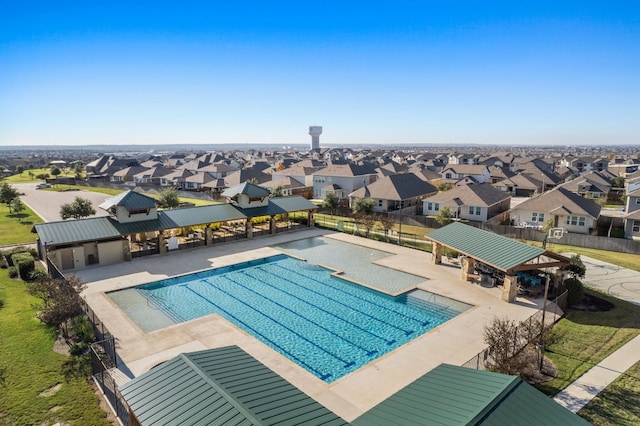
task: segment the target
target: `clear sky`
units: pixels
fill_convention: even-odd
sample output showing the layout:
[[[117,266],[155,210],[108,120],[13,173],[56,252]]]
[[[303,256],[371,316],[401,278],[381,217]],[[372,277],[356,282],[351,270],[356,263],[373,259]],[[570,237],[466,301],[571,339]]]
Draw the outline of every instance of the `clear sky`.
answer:
[[[640,144],[640,3],[636,1],[416,1],[228,1],[58,1],[0,0],[0,145],[54,145],[205,143],[309,143],[308,125],[323,125],[322,143],[472,143],[514,145],[533,144]]]

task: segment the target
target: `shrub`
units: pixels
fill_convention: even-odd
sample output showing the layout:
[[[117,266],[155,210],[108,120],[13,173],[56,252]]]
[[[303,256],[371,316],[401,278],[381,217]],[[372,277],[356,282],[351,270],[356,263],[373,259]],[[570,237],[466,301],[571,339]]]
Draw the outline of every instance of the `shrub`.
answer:
[[[12,258],[13,255],[18,253],[22,253],[29,252],[28,248],[24,246],[20,246],[2,252],[2,255],[7,259],[9,266],[14,266],[14,264]]]
[[[568,292],[568,301],[569,305],[577,304],[581,302],[584,296],[584,288],[582,282],[576,278],[570,278],[565,280],[563,284]]]
[[[70,351],[70,355],[75,356],[81,355],[85,352],[86,352],[88,348],[88,344],[84,342],[80,342],[71,346]]]
[[[39,251],[35,248],[29,248],[28,250],[32,257],[35,259],[39,257],[38,252]]]
[[[17,278],[19,274],[17,268],[14,266],[10,266],[8,269],[8,273],[10,278]]]
[[[29,281],[34,281],[38,280],[47,279],[49,278],[48,272],[42,269],[36,269],[27,275],[26,280]]]
[[[17,267],[20,277],[26,280],[35,269],[35,263],[33,258],[30,253],[26,252],[22,252],[11,255],[11,260],[13,265]]]
[[[87,344],[92,342],[95,338],[94,328],[93,325],[86,315],[79,315],[71,319],[72,330],[76,340],[79,342]]]
[[[9,265],[7,259],[3,257],[0,257],[0,268],[3,269],[7,269]]]

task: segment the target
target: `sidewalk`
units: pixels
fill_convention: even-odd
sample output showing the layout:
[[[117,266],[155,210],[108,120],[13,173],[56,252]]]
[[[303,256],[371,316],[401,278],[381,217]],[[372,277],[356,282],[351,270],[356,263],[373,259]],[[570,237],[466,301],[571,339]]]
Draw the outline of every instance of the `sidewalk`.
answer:
[[[555,396],[554,400],[566,408],[575,413],[582,408],[618,377],[640,360],[640,334],[595,366],[590,369],[569,386]]]

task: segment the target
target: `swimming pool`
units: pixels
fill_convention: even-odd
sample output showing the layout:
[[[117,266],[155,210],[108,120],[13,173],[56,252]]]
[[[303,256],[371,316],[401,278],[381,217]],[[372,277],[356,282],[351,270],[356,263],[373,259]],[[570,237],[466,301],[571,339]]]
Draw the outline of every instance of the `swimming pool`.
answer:
[[[414,339],[461,313],[465,308],[459,303],[445,303],[450,299],[440,298],[440,303],[433,303],[434,295],[419,290],[397,297],[392,297],[331,275],[333,271],[284,255],[279,255],[243,263],[168,279],[107,294],[135,321],[139,317],[150,318],[140,312],[150,312],[170,323],[178,323],[214,313],[218,314],[323,380],[330,383]],[[162,323],[154,320],[137,324],[146,331],[162,327]]]

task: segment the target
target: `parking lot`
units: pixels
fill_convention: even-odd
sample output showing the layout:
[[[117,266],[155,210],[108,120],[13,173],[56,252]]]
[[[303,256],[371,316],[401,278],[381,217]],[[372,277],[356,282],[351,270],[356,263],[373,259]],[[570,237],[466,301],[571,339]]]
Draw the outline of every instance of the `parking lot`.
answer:
[[[97,206],[102,203],[111,196],[104,194],[87,191],[71,191],[59,192],[48,189],[35,189],[40,182],[14,184],[12,185],[21,195],[20,199],[45,221],[49,222],[62,220],[60,216],[60,209],[63,204],[72,203],[77,196],[91,201],[96,212],[96,216],[108,216],[108,213]]]

